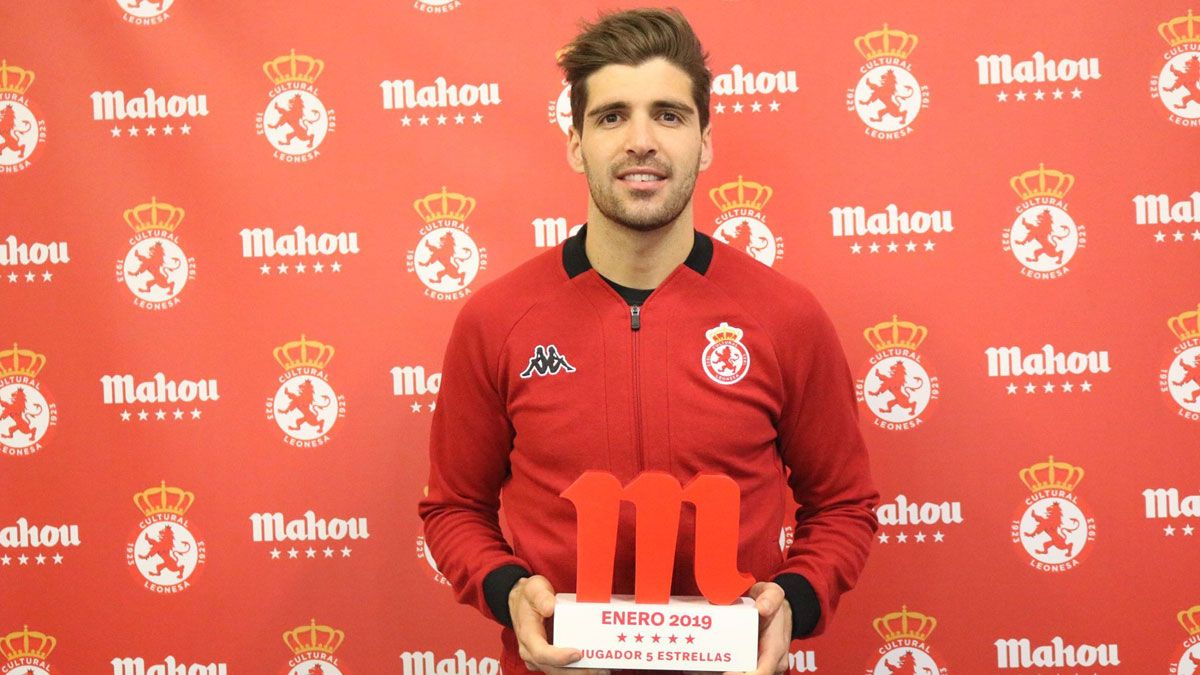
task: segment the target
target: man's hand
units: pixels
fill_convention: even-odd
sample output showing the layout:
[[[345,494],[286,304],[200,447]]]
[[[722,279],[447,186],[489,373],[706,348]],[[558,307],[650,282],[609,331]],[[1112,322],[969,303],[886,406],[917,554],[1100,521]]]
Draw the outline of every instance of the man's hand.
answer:
[[[539,575],[520,579],[509,592],[508,603],[515,634],[519,647],[519,654],[528,669],[554,675],[607,675],[607,671],[572,668],[568,670],[564,667],[581,659],[583,655],[579,650],[552,646],[547,642],[544,621],[554,615],[555,593],[547,578]]]
[[[791,642],[792,624],[791,607],[786,601],[783,589],[773,582],[757,582],[750,588],[748,594],[754,601],[759,614],[759,657],[754,675],[770,675],[787,672],[789,668],[789,649]]]

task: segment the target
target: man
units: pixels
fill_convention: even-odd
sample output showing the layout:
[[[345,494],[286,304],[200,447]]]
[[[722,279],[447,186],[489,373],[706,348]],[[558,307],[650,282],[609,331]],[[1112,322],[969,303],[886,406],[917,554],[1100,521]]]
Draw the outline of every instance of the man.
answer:
[[[638,9],[604,17],[577,36],[561,62],[572,87],[573,124],[567,143],[569,165],[588,179],[588,222],[577,235],[491,283],[465,304],[450,336],[431,434],[429,494],[420,504],[427,541],[459,598],[502,624],[504,672],[558,672],[581,657],[579,650],[548,645],[543,621],[554,613],[554,593],[575,590],[575,508],[559,495],[586,470],[608,471],[625,484],[645,470],[668,471],[684,484],[701,472],[725,473],[738,481],[742,502],[737,568],[758,580],[749,591],[760,614],[759,673],[782,672],[791,639],[821,633],[842,594],[855,584],[877,526],[873,510],[879,496],[871,484],[848,367],[833,326],[814,298],[801,285],[693,229],[692,199],[696,178],[713,160],[708,100],[711,79],[700,44],[681,13]],[[693,573],[694,512],[683,510],[672,594],[698,594]],[[633,592],[633,510],[622,507],[613,592]],[[795,541],[785,553],[779,547],[785,478],[799,504]],[[503,537],[497,518],[502,495],[512,543]]]

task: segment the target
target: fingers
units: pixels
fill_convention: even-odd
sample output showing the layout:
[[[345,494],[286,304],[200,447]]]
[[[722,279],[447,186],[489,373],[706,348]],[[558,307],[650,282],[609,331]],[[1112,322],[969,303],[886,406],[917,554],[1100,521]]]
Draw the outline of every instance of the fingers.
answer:
[[[518,581],[510,595],[510,605],[514,631],[519,647],[519,655],[528,665],[530,669],[548,673],[555,672],[579,675],[579,670],[563,671],[562,668],[581,659],[583,654],[576,649],[555,647],[547,642],[544,620],[553,615],[555,598],[553,588],[545,577],[535,575]]]
[[[785,597],[782,587],[772,582],[756,582],[749,591],[749,596],[755,600],[755,605],[760,617],[768,618],[776,613],[785,602]]]
[[[555,594],[553,588],[545,577],[538,575],[528,578],[524,591],[525,596],[532,607],[543,617],[548,618],[554,614]]]

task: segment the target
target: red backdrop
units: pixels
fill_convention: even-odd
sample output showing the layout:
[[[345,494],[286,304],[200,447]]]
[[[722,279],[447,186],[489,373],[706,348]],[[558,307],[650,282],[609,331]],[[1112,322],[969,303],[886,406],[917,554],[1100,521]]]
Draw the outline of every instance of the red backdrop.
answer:
[[[6,6],[0,26],[0,298],[0,450],[0,671],[140,673],[160,664],[214,665],[208,672],[405,673],[494,673],[499,629],[454,600],[424,549],[415,508],[427,474],[426,444],[445,340],[463,297],[558,240],[585,216],[585,181],[565,167],[561,78],[554,57],[581,19],[618,3],[457,0],[343,4],[70,1]],[[1200,23],[1181,2],[1103,3],[800,3],[704,0],[682,6],[712,55],[715,161],[697,185],[696,225],[810,286],[831,313],[862,386],[861,418],[884,503],[880,536],[857,590],[847,596],[826,636],[793,644],[797,673],[901,672],[900,659],[946,671],[1193,673],[1200,651],[1198,432],[1200,261]],[[450,230],[428,227],[419,201],[444,190],[462,210]],[[1058,505],[1065,529],[1026,535]],[[448,231],[459,263],[435,254]],[[883,382],[903,362],[913,380]]]

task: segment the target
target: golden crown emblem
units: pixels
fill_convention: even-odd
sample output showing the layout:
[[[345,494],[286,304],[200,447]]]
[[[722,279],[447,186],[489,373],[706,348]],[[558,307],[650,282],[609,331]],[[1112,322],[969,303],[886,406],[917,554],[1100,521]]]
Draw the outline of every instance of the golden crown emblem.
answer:
[[[1177,616],[1179,622],[1184,629],[1191,636],[1200,635],[1200,605],[1196,605],[1186,610],[1179,612]]]
[[[285,371],[302,366],[324,369],[333,357],[336,350],[331,346],[324,343],[307,339],[303,333],[300,340],[289,342],[274,349],[274,357]]]
[[[29,630],[26,624],[21,631],[15,631],[0,639],[0,652],[6,661],[22,658],[34,658],[45,660],[54,649],[56,645],[56,638],[41,632]]]
[[[1084,476],[1084,469],[1064,462],[1054,460],[1053,456],[1050,456],[1047,462],[1038,463],[1026,468],[1021,469],[1019,473],[1020,478],[1031,491],[1035,493],[1046,489],[1057,488],[1072,492],[1082,480]]]
[[[0,378],[16,375],[23,375],[33,378],[41,371],[45,364],[46,360],[44,355],[28,349],[20,349],[15,342],[11,350],[0,351]]]
[[[907,58],[917,46],[918,40],[917,36],[900,30],[892,29],[885,23],[881,30],[871,31],[866,34],[855,38],[854,45],[861,55],[868,61],[881,56],[891,56],[903,59]]]
[[[907,321],[899,321],[897,315],[893,315],[892,320],[879,323],[874,326],[864,330],[864,337],[875,351],[880,351],[891,348],[905,348],[915,351],[925,339],[928,331],[926,327]]]
[[[315,625],[315,619],[311,619],[309,625],[299,627],[283,633],[283,640],[294,654],[298,655],[310,652],[334,653],[343,642],[345,637],[344,632],[325,625]]]
[[[148,517],[163,513],[168,513],[180,516],[184,515],[192,505],[195,498],[194,494],[177,487],[167,487],[164,480],[158,487],[153,487],[136,494],[133,499],[138,508]]]
[[[1010,179],[1010,184],[1012,188],[1023,200],[1035,197],[1051,197],[1062,199],[1073,186],[1075,179],[1073,175],[1055,170],[1046,170],[1041,162],[1038,169],[1027,171]]]
[[[124,211],[123,215],[126,222],[136,232],[142,232],[148,230],[164,230],[172,232],[180,225],[185,215],[184,209],[162,202],[157,202],[156,197],[152,197],[151,202],[142,204]]]
[[[453,220],[461,223],[475,210],[476,199],[457,193],[448,193],[444,185],[441,191],[416,200],[412,203],[418,215],[428,224],[439,220]]]
[[[26,92],[35,80],[35,76],[34,72],[15,66],[8,65],[6,60],[0,60],[0,93],[14,93],[22,95]]]
[[[293,48],[288,54],[280,56],[263,64],[264,73],[275,84],[283,84],[289,82],[302,82],[312,85],[324,70],[324,60],[305,55],[297,55]]]
[[[745,181],[740,174],[737,181],[724,184],[709,191],[709,196],[717,207],[723,212],[739,208],[747,208],[761,211],[773,195],[773,190],[768,186],[756,182]]]
[[[1180,16],[1159,24],[1158,29],[1159,35],[1173,47],[1189,43],[1200,44],[1200,17],[1193,16],[1193,11],[1189,8],[1187,16]]]
[[[1186,311],[1176,316],[1172,317],[1168,320],[1168,326],[1181,342],[1194,338],[1200,337],[1200,303],[1198,303],[1196,311]]]
[[[906,606],[902,606],[902,610],[874,619],[873,626],[877,633],[887,642],[902,638],[910,638],[925,641],[937,626],[936,618],[917,612],[910,612]]]
[[[713,343],[725,341],[739,341],[745,332],[740,329],[730,326],[727,322],[723,322],[718,326],[708,330],[705,333],[706,338]]]

